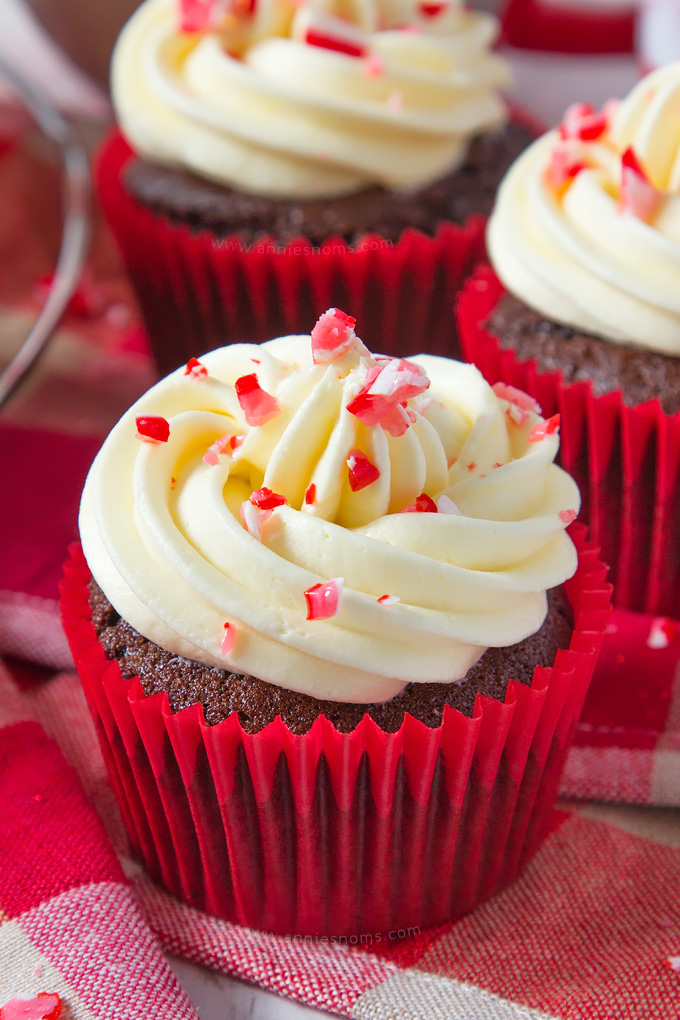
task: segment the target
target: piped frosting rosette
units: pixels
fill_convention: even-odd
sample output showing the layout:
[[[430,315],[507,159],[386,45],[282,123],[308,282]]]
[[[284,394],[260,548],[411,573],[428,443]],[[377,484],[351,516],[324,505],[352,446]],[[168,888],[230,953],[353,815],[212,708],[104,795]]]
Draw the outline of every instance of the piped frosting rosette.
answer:
[[[458,0],[431,3],[408,0],[260,0],[224,2],[210,0],[147,0],[128,23],[117,44],[112,67],[112,93],[119,121],[135,151],[155,161],[182,166],[206,178],[250,192],[291,198],[341,195],[378,183],[394,189],[424,187],[462,162],[472,135],[501,125],[507,114],[496,90],[508,83],[507,66],[489,50],[497,35],[497,21],[488,15],[464,10]]]
[[[568,579],[576,570],[577,554],[565,530],[579,509],[579,493],[571,478],[553,463],[558,447],[558,420],[543,420],[533,399],[509,386],[489,387],[475,367],[423,354],[408,361],[371,355],[354,333],[354,320],[333,308],[321,318],[310,336],[282,337],[259,346],[233,345],[193,360],[151,389],[116,425],[95,461],[83,495],[79,527],[89,568],[119,613],[143,635],[177,654],[326,699],[362,702],[387,700],[409,682],[458,681],[489,646],[512,645],[539,629],[546,615],[546,590]]]
[[[569,108],[559,129],[538,140],[513,164],[501,187],[487,233],[488,250],[495,268],[506,287],[528,305],[552,319],[614,341],[627,341],[669,355],[680,355],[680,89],[680,62],[658,69],[640,81],[624,101],[608,103],[600,114],[582,104]]]

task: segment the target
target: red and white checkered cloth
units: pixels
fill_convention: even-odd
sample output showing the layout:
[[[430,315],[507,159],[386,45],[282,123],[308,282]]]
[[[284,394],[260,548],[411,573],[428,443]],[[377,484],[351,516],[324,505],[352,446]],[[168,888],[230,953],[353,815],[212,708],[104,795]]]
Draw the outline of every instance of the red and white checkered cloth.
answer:
[[[418,933],[365,934],[358,945],[288,939],[244,929],[197,913],[155,887],[132,860],[82,693],[59,628],[56,587],[68,543],[75,537],[78,498],[89,462],[117,415],[152,382],[154,373],[127,309],[129,299],[107,246],[97,232],[93,256],[97,287],[85,294],[96,314],[74,313],[21,394],[3,412],[0,443],[0,653],[22,658],[0,662],[0,1006],[14,995],[59,992],[72,1020],[179,1020],[197,1017],[165,963],[163,949],[333,1013],[359,1018],[464,1018],[468,1020],[677,1020],[680,1013],[680,837],[660,822],[653,838],[589,817],[587,805],[555,811],[552,833],[525,873],[514,885],[458,923]],[[680,806],[680,636],[646,618],[618,612],[590,693],[564,777],[564,795],[650,805]],[[14,269],[0,278],[0,363],[3,341],[35,306],[26,284],[48,270],[59,191],[48,172],[27,165],[22,151],[0,158],[0,266]],[[39,195],[23,186],[38,173]]]

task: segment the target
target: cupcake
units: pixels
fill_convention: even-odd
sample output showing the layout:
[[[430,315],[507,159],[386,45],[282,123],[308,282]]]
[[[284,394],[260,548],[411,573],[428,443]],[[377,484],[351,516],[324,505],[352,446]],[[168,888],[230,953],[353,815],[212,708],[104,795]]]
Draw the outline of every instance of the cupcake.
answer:
[[[99,157],[98,177],[101,200],[135,284],[159,367],[165,373],[208,348],[235,341],[258,341],[307,328],[328,305],[350,303],[363,322],[365,341],[378,350],[385,322],[394,324],[392,353],[407,353],[413,334],[427,337],[430,352],[456,353],[455,326],[448,299],[483,243],[481,217],[489,213],[502,172],[536,134],[525,118],[510,119],[498,91],[509,81],[506,64],[491,51],[498,25],[491,15],[466,11],[459,3],[375,2],[342,4],[339,0],[255,0],[231,3],[146,0],[124,29],[115,49],[112,67],[112,94],[121,133],[111,136]]]
[[[459,322],[465,357],[479,365],[491,383],[500,378],[534,394],[546,415],[562,413],[561,463],[575,476],[584,498],[584,517],[612,570],[617,605],[634,610],[680,617],[680,485],[680,285],[680,62],[661,68],[640,81],[624,101],[610,103],[599,113],[584,105],[571,106],[559,128],[534,143],[513,165],[500,189],[486,238],[494,273],[483,270],[460,298]]]
[[[189,904],[229,920],[282,933],[348,937],[439,923],[465,913],[515,877],[546,833],[564,755],[587,688],[609,613],[605,572],[577,524],[567,533],[580,505],[576,484],[555,463],[559,425],[536,414],[534,401],[511,387],[489,387],[475,367],[424,354],[407,360],[373,355],[355,335],[353,318],[330,308],[309,335],[218,349],[188,363],[151,389],[116,425],[93,464],[83,495],[79,524],[84,554],[75,548],[61,589],[64,624],[133,844],[153,877]]]

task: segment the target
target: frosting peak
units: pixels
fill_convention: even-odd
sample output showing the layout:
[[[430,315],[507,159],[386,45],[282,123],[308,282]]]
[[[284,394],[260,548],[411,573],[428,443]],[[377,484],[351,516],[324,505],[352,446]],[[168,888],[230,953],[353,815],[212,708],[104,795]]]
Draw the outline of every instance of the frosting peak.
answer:
[[[344,195],[377,183],[395,189],[424,187],[461,163],[472,134],[497,127],[506,117],[496,90],[509,81],[505,63],[489,51],[497,32],[493,17],[464,10],[458,0],[432,4],[413,0],[259,0],[203,3],[193,0],[146,0],[124,28],[113,56],[112,91],[119,122],[135,149],[152,160],[182,166],[207,178],[251,192],[291,198]]]
[[[631,342],[668,355],[680,355],[680,69],[680,62],[658,69],[640,81],[624,101],[609,103],[599,114],[583,104],[569,108],[559,129],[538,140],[514,163],[501,186],[487,234],[491,259],[504,284],[528,305],[555,320],[611,340]]]
[[[282,337],[259,346],[233,345],[195,359],[152,388],[117,424],[97,457],[86,484],[79,520],[89,568],[119,613],[146,637],[179,654],[323,698],[357,702],[386,700],[410,682],[460,680],[488,646],[513,644],[539,629],[546,614],[546,590],[571,576],[576,566],[575,550],[564,530],[579,510],[579,494],[573,481],[553,463],[558,446],[558,421],[543,421],[533,400],[511,387],[489,387],[475,367],[423,354],[407,361],[371,355],[355,334],[351,317],[330,308],[309,336]]]

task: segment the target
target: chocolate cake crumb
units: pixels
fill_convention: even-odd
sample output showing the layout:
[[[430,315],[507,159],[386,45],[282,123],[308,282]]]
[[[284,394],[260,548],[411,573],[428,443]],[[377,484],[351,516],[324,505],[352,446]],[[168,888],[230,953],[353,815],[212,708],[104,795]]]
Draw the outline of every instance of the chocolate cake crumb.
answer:
[[[635,406],[658,397],[664,411],[671,416],[680,410],[680,358],[664,355],[629,344],[602,339],[569,326],[551,321],[510,294],[505,293],[484,326],[497,337],[502,347],[515,349],[519,360],[535,360],[542,372],[560,371],[568,382],[591,380],[595,396],[621,389],[625,405]]]
[[[525,125],[511,121],[500,130],[473,138],[466,160],[459,168],[428,187],[412,192],[394,192],[378,186],[367,188],[357,193],[332,199],[296,200],[275,199],[249,194],[206,180],[186,171],[153,163],[142,158],[132,159],[123,173],[123,184],[128,193],[143,205],[174,223],[186,223],[194,231],[207,228],[218,238],[237,233],[246,246],[268,236],[283,245],[303,236],[316,246],[336,236],[355,246],[365,234],[374,233],[390,242],[396,242],[406,228],[411,226],[432,237],[443,220],[462,225],[471,213],[489,216],[499,183],[510,164],[536,136]]]
[[[95,629],[108,657],[119,661],[122,675],[127,678],[139,676],[146,695],[165,690],[173,713],[198,701],[203,705],[206,722],[212,726],[236,711],[244,730],[250,733],[258,732],[279,715],[293,733],[306,733],[321,713],[331,720],[340,732],[352,731],[366,712],[387,732],[397,731],[407,712],[430,727],[439,725],[445,703],[471,717],[477,692],[498,700],[504,700],[509,680],[513,679],[527,685],[531,683],[535,665],[552,666],[558,649],[568,649],[573,626],[571,608],[563,589],[557,588],[548,593],[548,615],[542,629],[516,645],[506,648],[489,648],[463,681],[451,683],[409,683],[393,700],[380,704],[353,704],[321,700],[276,686],[251,676],[236,674],[177,656],[143,637],[118,615],[94,580],[90,584],[90,601]]]

